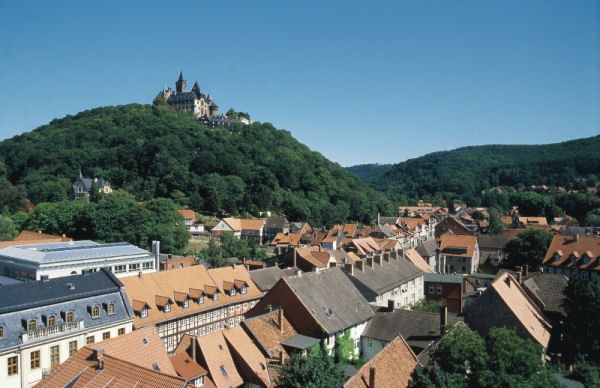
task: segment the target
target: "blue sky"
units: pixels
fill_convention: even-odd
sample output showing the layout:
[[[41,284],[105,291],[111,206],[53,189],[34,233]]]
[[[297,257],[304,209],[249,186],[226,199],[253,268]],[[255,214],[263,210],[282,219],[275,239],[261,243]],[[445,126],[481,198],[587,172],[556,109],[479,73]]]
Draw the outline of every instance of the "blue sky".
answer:
[[[250,113],[255,120],[272,122],[276,127],[289,130],[298,140],[344,166],[374,162],[396,162],[435,151],[480,144],[548,143],[600,134],[600,1],[427,1],[415,2],[385,1],[198,1],[40,2],[4,0],[0,4],[0,139],[11,137],[68,114],[95,107],[131,103],[149,103],[164,84],[172,87],[181,69],[190,86],[196,79],[203,90],[211,94],[223,112],[231,107]]]

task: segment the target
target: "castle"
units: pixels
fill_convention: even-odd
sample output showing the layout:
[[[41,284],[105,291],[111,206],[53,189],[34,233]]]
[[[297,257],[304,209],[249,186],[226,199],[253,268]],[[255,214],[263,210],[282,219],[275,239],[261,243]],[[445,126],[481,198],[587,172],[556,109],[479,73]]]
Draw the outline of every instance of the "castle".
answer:
[[[190,92],[186,91],[187,83],[183,76],[181,71],[179,77],[175,84],[176,88],[174,92],[171,88],[165,89],[158,93],[157,98],[163,100],[173,109],[177,111],[183,111],[192,112],[196,118],[205,118],[218,116],[218,107],[212,100],[211,96],[202,93],[197,82],[195,82]]]

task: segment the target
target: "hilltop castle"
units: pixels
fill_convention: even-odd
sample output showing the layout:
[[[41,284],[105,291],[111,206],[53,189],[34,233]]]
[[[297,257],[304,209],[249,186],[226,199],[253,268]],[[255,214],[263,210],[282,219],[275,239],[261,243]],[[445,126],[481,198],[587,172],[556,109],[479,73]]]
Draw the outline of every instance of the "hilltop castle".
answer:
[[[195,82],[190,92],[185,91],[187,83],[183,76],[181,71],[179,77],[175,84],[176,88],[174,92],[170,87],[159,92],[156,98],[162,99],[172,108],[177,111],[186,111],[191,112],[198,118],[214,117],[218,116],[218,107],[212,100],[211,96],[202,93],[197,82]]]

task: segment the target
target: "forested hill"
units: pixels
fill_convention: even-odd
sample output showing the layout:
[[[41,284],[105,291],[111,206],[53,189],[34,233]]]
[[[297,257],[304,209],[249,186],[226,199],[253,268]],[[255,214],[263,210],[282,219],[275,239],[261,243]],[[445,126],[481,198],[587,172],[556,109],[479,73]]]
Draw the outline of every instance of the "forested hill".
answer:
[[[437,152],[396,164],[382,171],[375,169],[369,174],[362,174],[362,178],[374,188],[398,198],[405,196],[412,198],[438,194],[446,198],[454,196],[468,201],[483,190],[498,186],[544,185],[573,185],[590,176],[596,180],[600,174],[600,136],[593,137],[546,145],[492,145],[464,147],[450,151]],[[361,166],[349,167],[350,172]]]
[[[163,107],[134,104],[94,109],[53,121],[35,130],[0,142],[0,166],[4,162],[8,179],[15,185],[24,185],[29,199],[35,203],[64,199],[80,167],[85,177],[106,177],[113,187],[128,190],[140,201],[166,196],[197,210],[215,214],[254,214],[266,210],[284,212],[291,220],[306,220],[317,225],[351,220],[368,221],[379,211],[392,215],[391,203],[382,195],[371,189],[357,177],[295,140],[288,131],[278,130],[268,123],[256,123],[231,131],[223,129],[207,129],[187,113],[176,114]]]
[[[373,176],[377,176],[391,169],[395,165],[391,164],[363,164],[347,167],[346,170],[353,173],[363,179],[367,179]]]

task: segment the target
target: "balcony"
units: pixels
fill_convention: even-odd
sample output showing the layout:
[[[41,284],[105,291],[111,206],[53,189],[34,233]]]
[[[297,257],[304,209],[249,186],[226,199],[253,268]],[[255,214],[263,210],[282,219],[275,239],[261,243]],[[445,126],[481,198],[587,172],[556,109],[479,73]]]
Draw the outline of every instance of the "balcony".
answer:
[[[84,328],[84,320],[78,320],[76,321],[63,323],[49,327],[44,327],[22,333],[21,336],[23,343],[45,337],[52,336],[59,334],[64,333],[75,330]]]

